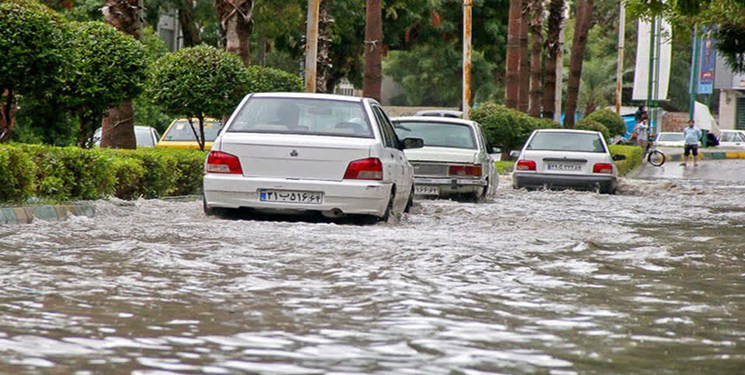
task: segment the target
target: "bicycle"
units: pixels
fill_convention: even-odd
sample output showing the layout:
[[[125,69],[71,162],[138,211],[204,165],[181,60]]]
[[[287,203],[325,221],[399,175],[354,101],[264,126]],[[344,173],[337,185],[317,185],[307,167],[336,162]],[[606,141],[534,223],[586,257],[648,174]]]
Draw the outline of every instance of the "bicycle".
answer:
[[[645,154],[643,157],[652,165],[656,167],[662,166],[666,162],[666,157],[664,153],[656,148],[656,143],[651,140],[648,143],[647,149],[645,150]]]

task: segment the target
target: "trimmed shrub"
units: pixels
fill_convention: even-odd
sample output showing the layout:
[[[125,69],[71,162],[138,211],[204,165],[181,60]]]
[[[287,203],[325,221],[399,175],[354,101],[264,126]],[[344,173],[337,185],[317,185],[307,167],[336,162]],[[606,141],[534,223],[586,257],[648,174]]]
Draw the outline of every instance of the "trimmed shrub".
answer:
[[[0,149],[0,202],[22,202],[34,195],[34,184],[36,171],[36,167],[30,157],[18,147],[5,146]]]
[[[591,120],[596,121],[604,125],[608,129],[609,135],[608,139],[619,135],[623,136],[626,132],[626,125],[622,117],[615,112],[608,109],[602,109],[593,112],[584,118],[587,120]]]
[[[249,82],[249,92],[299,92],[303,90],[303,84],[302,80],[298,75],[289,73],[279,69],[254,65],[247,67]]]
[[[175,150],[168,150],[176,159],[177,164],[178,176],[176,183],[176,190],[171,194],[176,195],[184,195],[201,194],[203,186],[202,184],[204,173],[204,164],[208,152],[202,152],[195,150]]]
[[[21,145],[22,149],[26,151],[37,166],[36,177],[38,184],[37,195],[58,201],[71,200],[89,200],[98,199],[112,194],[115,190],[116,178],[110,166],[111,160],[107,155],[99,151],[82,149],[75,147],[58,147],[34,145]]]
[[[485,134],[489,143],[493,145],[500,145],[503,149],[503,156],[508,156],[510,151],[521,148],[533,130],[541,128],[559,128],[560,124],[548,119],[538,119],[531,117],[526,114],[516,110],[508,108],[506,106],[493,103],[485,103],[480,105],[471,112],[471,119],[479,123],[483,126]]]
[[[615,161],[620,176],[624,176],[642,164],[643,151],[641,147],[633,145],[610,145],[609,148],[611,155],[617,155],[621,154],[626,156],[626,159],[621,161]]]
[[[602,123],[589,119],[585,118],[579,122],[575,125],[575,129],[584,130],[599,131],[607,143],[610,140],[609,131]]]
[[[135,199],[145,195],[145,176],[147,172],[141,160],[133,157],[112,157],[112,168],[117,179],[116,188],[113,194],[118,198],[128,200]]]

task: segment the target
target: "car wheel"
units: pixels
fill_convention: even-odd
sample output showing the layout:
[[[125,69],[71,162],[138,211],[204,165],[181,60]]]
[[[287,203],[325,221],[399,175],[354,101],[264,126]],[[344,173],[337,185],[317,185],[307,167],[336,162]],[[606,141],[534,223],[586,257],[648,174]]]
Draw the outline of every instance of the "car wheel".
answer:
[[[391,191],[386,209],[383,215],[379,220],[384,222],[388,222],[391,218],[393,213],[393,209],[395,198],[395,186]]]
[[[481,203],[485,202],[488,186],[481,188],[479,191],[472,193],[472,199],[474,203]]]
[[[407,204],[404,210],[405,213],[409,213],[413,205],[414,195],[414,193],[413,186],[407,202]]]
[[[207,206],[206,198],[203,195],[203,210],[206,216],[212,216],[216,215],[216,210],[213,208]]]

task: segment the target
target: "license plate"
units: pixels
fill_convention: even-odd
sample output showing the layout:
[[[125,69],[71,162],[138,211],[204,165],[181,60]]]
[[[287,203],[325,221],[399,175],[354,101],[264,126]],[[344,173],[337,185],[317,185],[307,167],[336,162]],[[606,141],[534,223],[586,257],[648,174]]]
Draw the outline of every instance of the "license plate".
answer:
[[[582,169],[582,165],[580,164],[564,163],[547,163],[547,170],[554,171],[581,171]]]
[[[439,195],[439,188],[435,186],[427,185],[415,185],[415,195]]]
[[[293,191],[275,190],[263,189],[259,191],[259,200],[265,202],[279,202],[292,203],[315,204],[321,204],[323,201],[323,193],[319,192]]]

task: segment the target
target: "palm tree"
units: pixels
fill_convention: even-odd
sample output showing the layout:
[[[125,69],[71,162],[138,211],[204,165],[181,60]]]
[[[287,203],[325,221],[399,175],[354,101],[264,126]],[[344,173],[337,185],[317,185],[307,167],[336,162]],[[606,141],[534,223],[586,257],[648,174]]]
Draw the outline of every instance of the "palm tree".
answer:
[[[543,13],[543,9],[542,0],[531,0],[531,48],[530,71],[530,97],[528,113],[532,116],[538,118],[541,114],[541,95],[543,88],[541,83],[542,63],[542,51],[543,37],[542,33]]]
[[[579,105],[584,108],[584,115],[586,116],[596,110],[609,105],[612,101],[615,94],[615,74],[614,59],[596,58],[586,62],[583,67],[581,80],[582,88],[579,97]]]
[[[253,24],[253,18],[254,0],[215,0],[215,6],[219,20],[220,30],[222,38],[226,51],[234,53],[238,55],[246,66],[250,65],[250,58],[249,39]]]
[[[587,43],[587,37],[591,24],[593,0],[579,0],[577,6],[575,32],[573,40],[570,61],[564,115],[564,127],[569,128],[573,128],[574,124],[574,117],[576,112],[584,55]]]
[[[560,43],[560,34],[563,20],[564,10],[564,0],[550,0],[548,18],[548,30],[545,45],[547,54],[546,59],[546,66],[544,78],[543,93],[543,114],[544,118],[552,119],[554,116],[556,84],[561,78],[556,76],[556,71],[557,63],[562,63],[561,61],[557,61],[561,46]]]
[[[381,100],[382,76],[382,64],[381,60],[382,40],[382,17],[381,0],[367,0],[366,13],[365,46],[365,51],[364,55],[365,63],[363,79],[363,96]]]
[[[519,34],[521,19],[521,8],[522,0],[510,0],[508,20],[508,31],[506,53],[505,98],[505,105],[509,108],[517,108],[518,104],[519,91],[520,59],[520,38]]]

